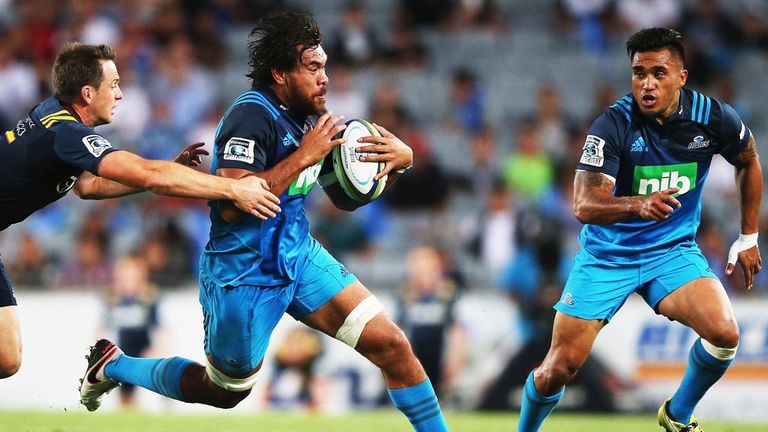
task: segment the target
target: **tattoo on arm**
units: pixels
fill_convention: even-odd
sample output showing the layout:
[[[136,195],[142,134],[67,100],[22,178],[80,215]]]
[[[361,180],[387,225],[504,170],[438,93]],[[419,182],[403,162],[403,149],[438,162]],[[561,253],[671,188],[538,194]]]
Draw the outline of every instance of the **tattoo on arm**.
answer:
[[[756,143],[754,137],[750,137],[750,139],[746,147],[739,153],[728,160],[731,164],[738,168],[743,168],[747,166],[755,160],[759,158],[757,150]]]

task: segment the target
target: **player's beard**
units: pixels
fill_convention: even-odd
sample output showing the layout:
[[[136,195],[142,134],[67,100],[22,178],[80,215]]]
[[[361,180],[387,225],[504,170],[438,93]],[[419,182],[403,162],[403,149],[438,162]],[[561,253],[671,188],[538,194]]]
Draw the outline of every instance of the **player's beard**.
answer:
[[[296,112],[302,115],[321,115],[325,110],[325,103],[319,104],[314,102],[314,95],[309,95],[309,96],[302,94],[301,90],[293,86],[289,86],[288,90],[288,106]]]

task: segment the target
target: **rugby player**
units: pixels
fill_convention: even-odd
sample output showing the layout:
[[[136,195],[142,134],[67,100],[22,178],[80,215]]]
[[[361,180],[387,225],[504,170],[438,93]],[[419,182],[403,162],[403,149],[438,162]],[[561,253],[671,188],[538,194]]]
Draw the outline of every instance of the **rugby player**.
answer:
[[[314,18],[307,13],[285,12],[266,16],[255,26],[249,46],[252,89],[238,97],[220,121],[215,138],[215,161],[211,169],[219,175],[232,178],[255,176],[265,179],[273,192],[280,195],[282,211],[277,217],[265,221],[250,217],[225,201],[211,201],[212,233],[201,258],[200,294],[205,332],[204,349],[208,359],[205,366],[180,357],[149,359],[128,357],[109,341],[102,339],[92,347],[81,389],[81,402],[90,410],[98,409],[102,395],[122,382],[131,383],[180,401],[232,408],[245,398],[255,384],[272,331],[286,312],[307,325],[348,344],[381,369],[393,404],[407,416],[416,431],[444,431],[448,430],[432,386],[403,332],[383,313],[382,305],[362,283],[310,236],[303,201],[318,179],[324,158],[343,139],[332,139],[345,128],[337,123],[343,118],[325,111],[325,97],[329,80],[325,68],[327,59]],[[387,162],[383,172],[391,185],[400,171],[412,165],[412,149],[380,126],[381,137],[360,138],[359,152],[376,152],[362,160]],[[357,206],[349,200],[326,189],[335,205],[349,210]]]
[[[71,189],[83,199],[98,199],[118,197],[148,190],[159,194],[193,198],[227,200],[239,209],[261,218],[274,217],[279,210],[277,197],[269,191],[265,180],[254,177],[241,180],[229,179],[201,173],[183,165],[199,165],[202,154],[207,154],[197,143],[189,146],[177,157],[176,162],[147,160],[127,151],[119,151],[105,138],[95,132],[94,127],[111,122],[118,103],[122,98],[113,48],[105,45],[98,46],[69,43],[62,47],[56,58],[52,74],[55,95],[33,108],[28,115],[0,137],[0,231],[27,218],[32,213],[61,198]],[[0,261],[0,379],[13,375],[20,368],[22,348],[16,301],[11,284]]]
[[[687,76],[681,35],[672,29],[654,28],[641,30],[629,38],[626,45],[631,62],[632,92],[612,105],[594,122],[587,137],[575,177],[573,210],[578,220],[585,224],[579,238],[581,247],[558,304],[550,349],[542,364],[530,374],[524,386],[518,432],[537,431],[587,357],[597,335],[633,292],[637,292],[655,312],[690,327],[700,336],[691,347],[687,369],[676,393],[662,404],[658,413],[659,424],[668,432],[701,431],[693,412],[697,403],[733,362],[739,342],[739,331],[732,306],[719,279],[711,269],[695,241],[700,216],[703,185],[713,156],[718,153],[736,167],[736,180],[740,195],[741,233],[730,249],[726,273],[731,274],[737,261],[743,269],[747,288],[752,286],[754,274],[761,269],[761,258],[757,244],[759,212],[762,193],[762,172],[754,138],[731,106],[685,87]]]

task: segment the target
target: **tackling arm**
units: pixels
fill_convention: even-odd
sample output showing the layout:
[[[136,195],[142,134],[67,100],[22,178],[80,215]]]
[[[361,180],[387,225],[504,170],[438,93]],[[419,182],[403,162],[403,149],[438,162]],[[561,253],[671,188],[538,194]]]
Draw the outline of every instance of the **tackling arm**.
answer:
[[[627,220],[637,217],[658,221],[666,220],[673,211],[681,205],[679,201],[671,195],[677,192],[679,188],[672,188],[643,196],[628,196],[618,197],[613,195],[614,182],[602,173],[589,171],[576,171],[574,182],[573,213],[580,222],[587,224],[610,224]]]

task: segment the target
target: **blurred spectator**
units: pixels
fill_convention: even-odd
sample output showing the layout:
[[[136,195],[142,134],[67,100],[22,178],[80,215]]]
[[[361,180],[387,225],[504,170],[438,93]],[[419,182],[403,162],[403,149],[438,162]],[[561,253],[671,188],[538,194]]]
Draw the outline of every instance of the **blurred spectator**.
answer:
[[[146,126],[145,132],[136,143],[139,147],[137,149],[138,154],[146,158],[165,160],[171,160],[178,154],[179,150],[184,147],[185,129],[179,126],[173,119],[173,110],[168,100],[160,99],[155,101],[150,105],[151,111],[149,122]]]
[[[112,273],[113,281],[104,294],[107,305],[107,321],[109,325],[116,333],[117,338],[116,342],[127,355],[134,357],[143,357],[152,344],[152,333],[158,323],[157,310],[158,291],[150,284],[148,267],[143,257],[137,254],[120,257],[114,264]],[[135,385],[123,383],[120,387],[121,405],[126,408],[134,404]]]
[[[519,391],[531,370],[539,365],[549,350],[555,311],[552,307],[559,299],[564,281],[562,267],[564,260],[560,239],[561,233],[556,222],[538,217],[539,222],[536,227],[527,226],[521,239],[518,254],[510,261],[501,278],[500,287],[517,306],[519,333],[522,339],[522,343],[515,354],[509,359],[501,373],[490,384],[477,407],[481,410],[510,410],[518,408],[512,394]],[[583,392],[584,397],[575,402],[577,409],[592,411],[613,411],[617,409],[615,393],[627,386],[605,366],[593,353],[582,367],[579,374],[569,385],[569,390]]]
[[[97,0],[77,0],[69,2],[70,7],[68,21],[71,33],[69,39],[76,40],[86,44],[103,44],[112,45],[118,42],[121,38],[120,27],[115,17],[110,16],[107,3],[101,2]]]
[[[427,58],[427,50],[424,44],[420,41],[417,33],[409,26],[399,25],[392,29],[389,40],[381,56],[383,64],[399,71],[408,70],[418,70],[424,68]]]
[[[569,144],[572,138],[574,125],[571,119],[563,112],[561,102],[560,93],[555,85],[544,83],[539,86],[537,90],[537,102],[536,109],[532,117],[535,121],[538,129],[537,135],[545,152],[547,152],[554,161],[563,161],[568,155]]]
[[[452,103],[450,115],[451,124],[461,132],[470,135],[478,132],[484,127],[485,121],[485,92],[474,73],[465,68],[458,68],[453,73],[451,84],[451,99]]]
[[[359,0],[348,0],[342,7],[340,24],[328,35],[324,46],[328,51],[329,61],[335,64],[340,64],[353,68],[367,65],[378,59],[382,51],[381,45],[376,31],[368,20],[368,12],[365,3]]]
[[[675,28],[681,13],[682,4],[677,0],[618,0],[617,7],[617,14],[626,31],[630,33],[634,33],[645,28],[658,27]]]
[[[401,176],[398,180],[383,196],[384,201],[394,209],[403,210],[435,210],[442,207],[446,201],[448,193],[448,180],[444,171],[435,158],[424,133],[414,125],[400,98],[399,90],[391,81],[384,81],[378,86],[371,104],[371,120],[389,130],[412,148],[414,156],[414,167]]]
[[[157,75],[151,86],[154,100],[167,103],[169,110],[171,123],[180,130],[190,130],[203,120],[208,113],[214,108],[216,86],[211,76],[194,61],[194,54],[190,40],[182,35],[177,35],[170,39],[168,46],[158,52],[157,63]]]
[[[549,155],[543,147],[540,137],[540,131],[536,122],[531,119],[522,121],[517,130],[517,146],[515,151],[506,157],[503,163],[503,174],[509,188],[516,196],[528,198],[535,201],[552,184],[554,177],[554,164]]]
[[[685,8],[681,21],[681,31],[685,45],[686,59],[686,68],[690,71],[688,85],[701,87],[709,85],[718,74],[731,71],[735,60],[733,54],[733,46],[738,41],[740,29],[728,13],[723,10],[715,0],[695,0],[691,6]]]
[[[744,45],[747,47],[755,48],[763,51],[763,53],[768,52],[768,7],[763,3],[762,7],[757,5],[749,9],[745,15],[741,25]]]
[[[330,200],[323,197],[317,207],[311,224],[313,235],[333,256],[338,256],[342,261],[347,254],[354,253],[363,253],[368,250],[370,243],[369,235],[364,226],[348,212],[337,209]]]
[[[476,219],[468,219],[469,225],[473,231],[470,237],[469,250],[486,268],[492,281],[497,278],[499,271],[516,255],[516,242],[518,213],[515,204],[514,196],[503,181],[497,179],[492,186],[490,193],[486,195],[487,203]]]
[[[74,249],[74,258],[63,265],[57,283],[58,287],[81,289],[94,289],[101,290],[110,282],[111,276],[110,266],[106,251],[107,246],[104,239],[94,233],[84,232],[80,234]]]
[[[496,147],[496,137],[493,131],[489,127],[484,127],[475,133],[471,139],[471,160],[467,165],[464,175],[471,191],[473,199],[482,202],[492,191],[494,181],[500,177],[501,170],[499,157]]]
[[[725,235],[710,218],[707,213],[704,213],[696,236],[696,242],[709,263],[709,267],[719,278],[727,292],[734,295],[734,289],[744,289],[743,277],[743,273],[735,270],[732,276],[726,276],[725,273],[728,252],[730,245],[727,241]]]
[[[460,0],[401,0],[400,5],[400,10],[403,20],[402,24],[407,27],[436,27],[448,25],[451,19],[455,14]]]
[[[436,211],[441,210],[447,201],[449,191],[448,186],[448,180],[443,168],[439,165],[422,133],[404,118],[400,118],[405,128],[395,135],[399,137],[413,149],[414,166],[403,174],[398,180],[383,196],[386,203],[394,209],[399,210],[427,210]]]
[[[177,286],[188,282],[192,275],[192,243],[180,229],[175,221],[170,219],[148,236],[142,248],[142,255],[146,258],[151,282],[161,287]]]
[[[339,64],[329,72],[330,82],[326,100],[326,108],[335,113],[344,115],[346,119],[361,118],[368,118],[369,108],[369,104],[367,98],[359,91],[354,86],[354,77],[352,71],[345,65]]]
[[[194,46],[194,55],[201,65],[209,69],[216,70],[220,69],[225,65],[227,52],[222,39],[222,30],[217,24],[216,17],[206,9],[192,16],[188,31],[191,44]]]
[[[592,95],[593,105],[592,111],[587,116],[580,119],[583,122],[591,123],[591,122],[600,115],[611,105],[615,103],[618,98],[617,95],[616,89],[613,83],[607,80],[601,80],[595,87],[593,97]],[[581,149],[581,145],[579,147],[579,152]],[[578,143],[583,144],[583,142]]]
[[[458,4],[451,23],[452,28],[460,31],[473,30],[477,30],[495,32],[499,32],[504,29],[505,24],[497,0],[459,0]]]
[[[7,265],[8,272],[15,285],[32,288],[41,288],[50,282],[47,278],[47,274],[48,258],[46,252],[36,238],[27,232],[24,232],[18,240],[18,249],[14,260]]]
[[[554,20],[555,34],[568,35],[572,33],[572,28],[576,27],[576,36],[585,51],[598,54],[604,50],[607,30],[610,26],[615,14],[612,0],[557,0],[554,10]]]
[[[19,59],[10,34],[10,29],[0,28],[0,92],[3,96],[0,100],[0,111],[5,119],[0,125],[10,129],[19,120],[24,118],[37,101],[39,89],[34,70],[29,64]]]
[[[317,383],[316,376],[317,362],[323,352],[322,340],[315,331],[302,327],[297,327],[290,330],[277,346],[274,357],[274,368],[267,384],[267,400],[272,408],[290,409],[301,408],[316,408],[320,402],[321,396],[316,388]]]
[[[454,319],[454,307],[457,295],[456,286],[446,277],[439,252],[431,247],[416,247],[410,251],[407,258],[408,270],[408,280],[401,286],[398,313],[398,321],[410,340],[415,354],[423,366],[438,395],[441,396],[456,377],[461,373],[466,355],[464,351],[463,329]]]

